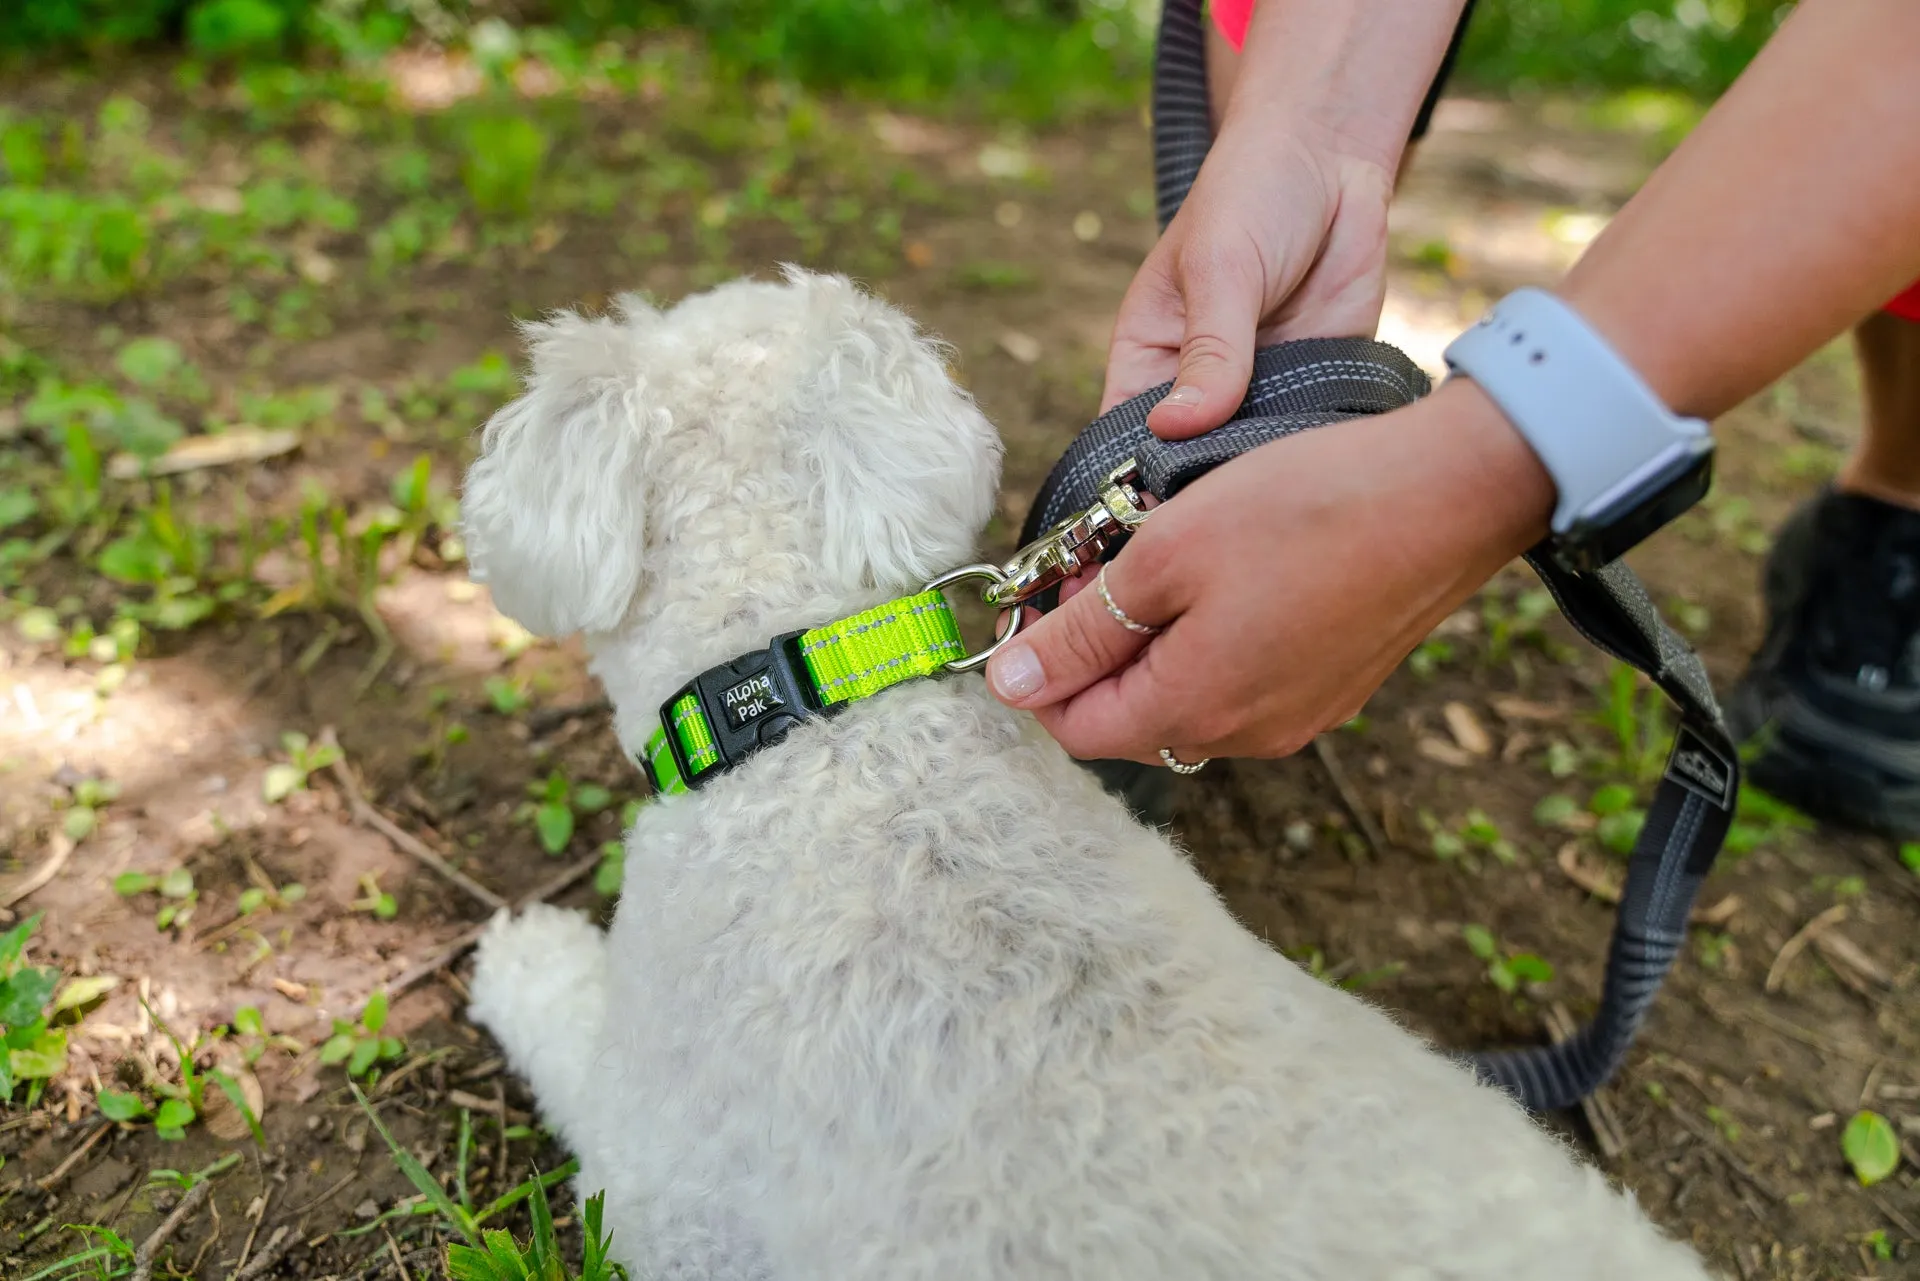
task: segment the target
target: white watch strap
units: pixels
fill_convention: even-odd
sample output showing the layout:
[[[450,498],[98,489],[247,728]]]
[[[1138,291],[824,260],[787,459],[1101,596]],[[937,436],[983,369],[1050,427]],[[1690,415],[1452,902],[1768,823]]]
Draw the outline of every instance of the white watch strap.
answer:
[[[1445,350],[1449,371],[1472,378],[1498,406],[1538,455],[1559,491],[1550,527],[1562,537],[1577,529],[1605,525],[1684,469],[1712,443],[1707,422],[1673,415],[1633,369],[1568,305],[1546,291],[1525,287],[1507,296]]]

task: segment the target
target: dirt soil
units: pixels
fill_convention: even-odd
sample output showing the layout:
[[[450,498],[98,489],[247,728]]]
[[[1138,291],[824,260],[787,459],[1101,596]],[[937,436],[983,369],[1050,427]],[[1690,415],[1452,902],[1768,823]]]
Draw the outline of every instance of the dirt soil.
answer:
[[[269,1029],[311,1047],[381,987],[396,992],[390,1028],[406,1047],[368,1089],[401,1141],[444,1177],[463,1108],[474,1123],[473,1187],[497,1191],[565,1158],[528,1128],[529,1098],[462,1016],[460,943],[496,898],[515,902],[581,870],[557,900],[610,911],[586,874],[618,830],[617,805],[586,818],[561,857],[546,855],[521,811],[530,786],[556,770],[625,799],[643,794],[571,647],[524,643],[452,565],[425,555],[400,568],[377,602],[398,649],[369,682],[370,631],[350,613],[241,614],[157,641],[109,698],[98,693],[99,665],[6,630],[0,652],[0,875],[23,876],[62,850],[55,805],[77,777],[110,777],[121,792],[51,881],[12,906],[45,915],[37,961],[122,981],[75,1029],[71,1078],[0,1123],[0,1274],[18,1278],[80,1246],[63,1224],[105,1224],[138,1243],[175,1200],[145,1182],[152,1168],[199,1169],[228,1151],[243,1155],[170,1243],[176,1274],[230,1277],[280,1239],[279,1259],[247,1276],[435,1276],[440,1229],[418,1217],[348,1235],[411,1194],[346,1086],[310,1049],[260,1057],[266,1149],[197,1125],[176,1143],[99,1118],[93,1094],[178,1060],[136,997],[184,1038],[258,1006]],[[1550,1008],[1593,1009],[1613,911],[1588,888],[1621,868],[1592,833],[1535,821],[1543,797],[1586,798],[1620,776],[1605,663],[1555,618],[1509,625],[1536,585],[1517,567],[1443,628],[1350,726],[1294,760],[1219,764],[1182,785],[1176,834],[1250,928],[1449,1047],[1535,1042]],[[1886,840],[1761,820],[1752,850],[1724,857],[1702,900],[1717,911],[1667,985],[1637,1048],[1594,1112],[1555,1122],[1729,1277],[1920,1277],[1920,881]],[[955,345],[960,372],[1008,441],[1005,493],[988,551],[1002,555],[1049,464],[1095,409],[1104,344],[1115,307],[1151,238],[1145,127],[1126,119],[1025,137],[838,106],[825,109],[857,145],[841,163],[914,175],[899,247],[805,253],[816,266],[848,265]],[[325,250],[342,268],[325,332],[271,340],[192,291],[97,307],[52,302],[16,310],[18,341],[87,358],[95,326],[172,337],[216,384],[397,388],[514,348],[511,316],[642,286],[665,296],[802,251],[782,237],[742,235],[699,261],[678,229],[671,248],[637,249],[617,218],[560,215],[534,244],[475,250],[386,284],[365,278],[365,237],[347,236]],[[1598,124],[1582,105],[1445,102],[1394,215],[1394,277],[1383,334],[1433,369],[1446,338],[1504,288],[1553,279],[1659,159],[1658,125]],[[1856,429],[1856,389],[1845,347],[1835,347],[1723,421],[1717,498],[1634,556],[1659,601],[1676,606],[1724,687],[1760,634],[1756,586],[1766,534],[1823,481]],[[311,429],[298,455],[190,483],[203,498],[237,485],[268,508],[317,478],[336,496],[377,499],[418,446],[451,470],[484,405],[421,447],[347,411]],[[1839,1136],[1859,1108],[1884,1113],[1905,1139],[1904,1168],[1870,1189],[1852,1176]],[[277,805],[261,794],[288,730],[336,736],[348,762]],[[199,899],[187,924],[156,929],[157,897],[116,895],[117,875],[190,868]],[[1553,966],[1553,978],[1504,993],[1462,938],[1468,924]],[[588,135],[616,136],[650,108],[620,101],[584,107]],[[96,100],[103,88],[47,81],[4,91],[43,106]],[[242,916],[242,890],[304,884],[304,899]],[[158,131],[178,126],[190,109],[156,75],[150,99]],[[531,707],[500,715],[485,682],[502,675],[525,683]],[[456,863],[481,891],[458,888],[403,848],[409,841]],[[370,879],[395,901],[391,920],[359,908]]]

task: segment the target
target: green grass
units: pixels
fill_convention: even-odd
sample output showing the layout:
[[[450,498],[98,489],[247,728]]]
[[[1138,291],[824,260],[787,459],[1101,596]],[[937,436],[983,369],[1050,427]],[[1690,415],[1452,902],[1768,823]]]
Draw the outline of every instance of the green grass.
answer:
[[[582,1206],[583,1243],[581,1267],[571,1268],[560,1245],[547,1190],[578,1172],[577,1160],[544,1174],[539,1172],[485,1205],[478,1204],[469,1191],[468,1172],[473,1145],[471,1112],[461,1110],[450,1190],[393,1136],[358,1086],[351,1086],[353,1095],[400,1170],[418,1193],[364,1226],[339,1234],[344,1237],[362,1235],[393,1219],[431,1215],[462,1239],[447,1249],[447,1272],[452,1281],[625,1281],[626,1271],[610,1259],[611,1234],[603,1230],[604,1193],[593,1194]],[[533,1232],[523,1245],[506,1231],[485,1225],[522,1202],[529,1207]]]

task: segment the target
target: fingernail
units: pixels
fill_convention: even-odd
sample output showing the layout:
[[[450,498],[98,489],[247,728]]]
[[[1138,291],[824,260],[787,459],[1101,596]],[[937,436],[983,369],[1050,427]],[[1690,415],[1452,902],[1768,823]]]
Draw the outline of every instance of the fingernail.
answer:
[[[1030,645],[1016,643],[1001,651],[990,663],[988,671],[990,681],[997,695],[1006,700],[1020,700],[1029,697],[1041,689],[1046,678],[1037,655]]]
[[[1183,385],[1176,387],[1163,398],[1160,404],[1182,408],[1195,407],[1202,403],[1204,396],[1201,389],[1192,385]]]

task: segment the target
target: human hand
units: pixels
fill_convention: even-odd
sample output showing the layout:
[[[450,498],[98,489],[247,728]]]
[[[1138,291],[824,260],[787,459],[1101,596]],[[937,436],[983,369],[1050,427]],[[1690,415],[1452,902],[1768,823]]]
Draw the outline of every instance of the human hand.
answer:
[[[1005,645],[987,666],[990,685],[1003,702],[1029,711],[1075,757],[1156,761],[1163,746],[1187,762],[1210,756],[1273,757],[1295,752],[1320,731],[1346,721],[1437,623],[1546,531],[1555,488],[1529,447],[1474,385],[1462,381],[1393,414],[1323,427],[1267,444],[1201,478],[1156,510],[1106,570],[1109,593],[1130,618],[1162,629],[1148,639],[1110,617],[1097,591],[1080,591]]]
[[[1224,423],[1246,394],[1255,348],[1298,337],[1373,336],[1384,300],[1388,205],[1393,187],[1392,157],[1362,155],[1330,132],[1305,125],[1277,126],[1266,120],[1222,129],[1187,199],[1140,269],[1122,302],[1110,347],[1102,410],[1169,380],[1176,386],[1149,415],[1148,425],[1163,438],[1188,438]]]

